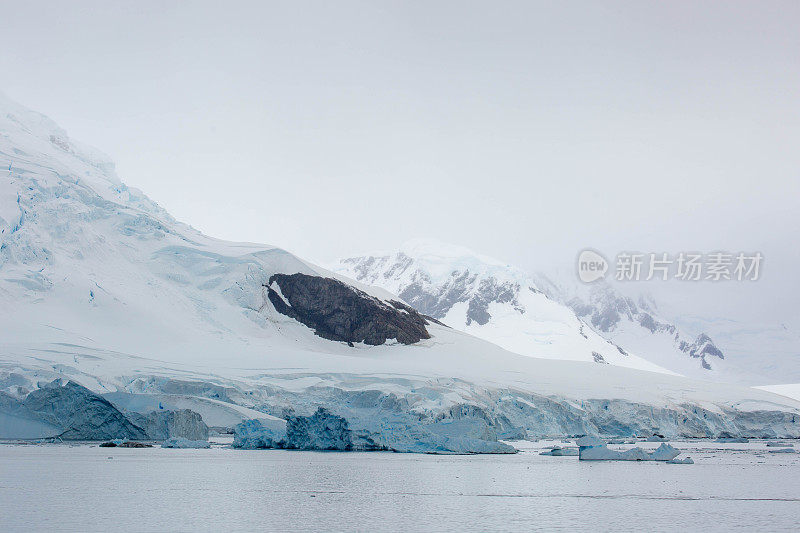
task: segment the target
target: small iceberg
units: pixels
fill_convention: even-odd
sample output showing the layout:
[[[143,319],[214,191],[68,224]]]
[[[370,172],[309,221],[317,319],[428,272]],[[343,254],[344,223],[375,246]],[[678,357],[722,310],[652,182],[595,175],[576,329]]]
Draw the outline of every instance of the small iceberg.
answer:
[[[789,447],[785,448],[782,448],[767,450],[771,453],[796,453],[796,452],[793,448]]]
[[[769,442],[765,445],[768,447],[790,448],[794,445],[791,443],[773,442]]]
[[[663,443],[657,449],[650,454],[653,461],[667,461],[674,460],[681,452],[669,444]]]
[[[194,449],[210,448],[210,444],[208,441],[196,440],[190,440],[183,437],[175,437],[165,440],[162,444],[162,448],[171,448]]]
[[[681,452],[668,444],[662,443],[656,450],[652,452],[636,447],[623,451],[610,450],[605,442],[596,437],[587,436],[581,438],[576,441],[579,447],[579,460],[600,461],[661,461],[666,462],[675,459]]]
[[[677,459],[677,458],[666,461],[667,464],[694,464],[694,461],[689,457],[687,457],[683,459]]]
[[[549,450],[547,450],[540,453],[540,455],[553,456],[578,456],[579,452],[578,448],[572,447],[566,447],[554,446]]]

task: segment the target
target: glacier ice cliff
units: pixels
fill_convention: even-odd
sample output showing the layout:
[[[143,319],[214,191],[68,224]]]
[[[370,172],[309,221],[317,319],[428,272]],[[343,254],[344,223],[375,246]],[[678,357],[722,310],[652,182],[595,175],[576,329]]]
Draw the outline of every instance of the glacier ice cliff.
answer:
[[[398,416],[391,420],[378,417],[368,420],[363,417],[356,417],[356,425],[352,429],[348,420],[319,408],[312,416],[288,416],[284,427],[277,423],[266,424],[258,420],[250,420],[237,425],[234,431],[234,448],[261,449],[274,448],[308,450],[369,451],[385,450],[399,452],[436,453],[515,453],[515,448],[501,442],[486,440],[470,436],[469,428],[451,426],[451,422],[438,422],[427,424]]]
[[[163,440],[179,437],[195,441],[208,439],[209,433],[209,428],[203,421],[200,415],[188,409],[179,410],[155,410],[146,414],[132,413],[126,413],[127,418],[145,431],[150,440]]]
[[[120,410],[105,398],[72,381],[64,383],[58,380],[43,384],[20,399],[0,392],[0,439],[27,439],[58,438],[62,440],[164,440],[178,437],[193,440],[208,440],[209,429],[199,414],[188,409],[170,410],[154,410],[144,414]]]
[[[192,440],[182,437],[174,437],[166,440],[162,443],[162,448],[200,449],[210,448],[210,443],[206,440]]]
[[[35,414],[42,420],[62,430],[57,436],[65,440],[104,440],[116,438],[123,438],[131,440],[144,440],[148,438],[147,433],[128,419],[108,401],[71,380],[62,385],[57,379],[29,393],[24,399],[21,404],[24,409]]]

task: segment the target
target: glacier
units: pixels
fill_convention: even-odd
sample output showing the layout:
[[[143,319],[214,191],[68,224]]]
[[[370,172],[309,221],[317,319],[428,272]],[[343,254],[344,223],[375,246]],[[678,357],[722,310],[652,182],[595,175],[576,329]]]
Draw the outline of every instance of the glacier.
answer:
[[[38,387],[19,399],[0,391],[0,439],[117,440],[165,440],[171,438],[186,438],[194,440],[208,440],[209,430],[199,414],[188,409],[173,410],[159,409],[140,413],[118,408],[108,400],[73,381],[55,379],[51,382],[40,383]]]
[[[0,436],[19,439],[33,434],[98,439],[149,437],[134,420],[163,436],[173,430],[197,437],[208,431],[231,432],[240,448],[311,447],[451,453],[504,453],[514,450],[501,441],[526,438],[596,435],[630,437],[658,433],[671,437],[800,437],[800,401],[755,388],[694,380],[666,373],[572,360],[552,360],[521,356],[435,320],[408,318],[408,301],[386,289],[374,287],[313,264],[273,246],[216,240],[177,220],[141,192],[122,183],[108,157],[75,141],[49,119],[0,96],[0,168],[11,170],[0,179]],[[314,286],[333,287],[348,299],[357,297],[370,304],[341,309],[333,303],[297,307],[298,316],[277,308],[296,297],[285,280],[308,280],[298,291]],[[567,342],[562,359],[583,358],[596,342],[602,357],[626,357],[604,339],[584,329],[579,356]],[[148,413],[185,409],[198,414],[206,428],[191,414],[177,415],[170,421]],[[334,335],[321,335],[320,327],[345,328]],[[581,329],[572,312],[568,323]],[[94,408],[79,412],[84,400]]]

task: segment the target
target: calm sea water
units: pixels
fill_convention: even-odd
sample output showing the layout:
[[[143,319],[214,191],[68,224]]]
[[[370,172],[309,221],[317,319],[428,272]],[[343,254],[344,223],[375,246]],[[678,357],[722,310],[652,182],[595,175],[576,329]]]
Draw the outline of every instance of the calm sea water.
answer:
[[[676,443],[697,461],[694,465],[611,462],[595,463],[579,462],[576,457],[550,457],[537,455],[546,443],[526,443],[524,451],[514,456],[441,456],[382,453],[342,453],[234,450],[220,446],[208,450],[140,449],[110,449],[87,445],[0,445],[0,531],[56,530],[87,531],[126,530],[130,531],[323,530],[528,531],[532,530],[647,531],[721,531],[725,530],[796,531],[800,522],[800,454],[771,454],[763,444]]]

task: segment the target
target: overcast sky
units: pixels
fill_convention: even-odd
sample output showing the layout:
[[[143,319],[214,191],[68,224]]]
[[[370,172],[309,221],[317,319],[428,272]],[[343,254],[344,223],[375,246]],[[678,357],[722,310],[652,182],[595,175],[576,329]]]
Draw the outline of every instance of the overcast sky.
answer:
[[[395,248],[406,239],[425,236],[459,244],[532,270],[572,264],[579,250],[589,246],[612,256],[621,251],[762,251],[765,257],[763,280],[750,284],[683,284],[663,294],[702,312],[772,318],[798,313],[800,250],[800,2],[785,2],[250,2],[25,2],[0,0],[0,89],[10,97],[53,118],[75,138],[99,147],[116,161],[120,178],[145,192],[180,219],[218,238],[274,243],[319,263],[358,251]]]

